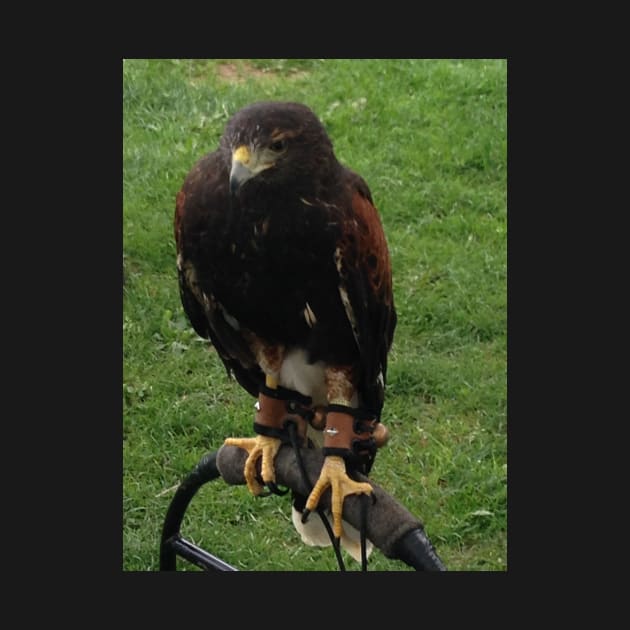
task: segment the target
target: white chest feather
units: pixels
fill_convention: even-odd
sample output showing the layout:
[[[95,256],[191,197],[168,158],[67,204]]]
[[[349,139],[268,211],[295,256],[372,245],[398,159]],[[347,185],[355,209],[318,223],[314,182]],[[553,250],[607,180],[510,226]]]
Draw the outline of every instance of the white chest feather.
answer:
[[[306,352],[301,349],[290,349],[284,358],[280,373],[280,385],[286,388],[294,390],[312,398],[313,406],[328,405],[327,388],[325,374],[325,364],[320,361],[313,364],[308,364]],[[359,397],[356,391],[352,397],[350,404],[353,408],[359,406]]]
[[[300,392],[304,395],[312,397],[314,405],[323,405],[327,404],[324,363],[319,361],[311,365],[307,361],[306,351],[299,349],[292,349],[287,354],[284,359],[281,369],[280,376],[280,386]]]

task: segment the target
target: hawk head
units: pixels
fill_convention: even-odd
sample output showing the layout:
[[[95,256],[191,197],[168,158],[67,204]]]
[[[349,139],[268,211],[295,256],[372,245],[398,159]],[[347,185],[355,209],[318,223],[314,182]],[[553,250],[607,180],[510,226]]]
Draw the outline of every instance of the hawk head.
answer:
[[[332,144],[323,126],[311,109],[299,103],[283,102],[259,102],[248,106],[236,113],[228,122],[220,144],[230,175],[230,189],[232,194],[238,194],[247,182],[255,182],[268,186],[293,184],[301,188],[304,184],[313,185],[313,174],[317,173],[320,178],[325,177],[337,163],[333,151]]]

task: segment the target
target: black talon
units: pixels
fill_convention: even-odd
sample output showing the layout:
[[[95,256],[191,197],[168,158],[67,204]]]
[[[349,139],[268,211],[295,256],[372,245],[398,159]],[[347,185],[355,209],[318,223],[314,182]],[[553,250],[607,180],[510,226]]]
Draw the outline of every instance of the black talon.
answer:
[[[302,514],[301,521],[304,525],[306,523],[309,516],[312,510],[306,509],[305,508]]]
[[[279,496],[283,496],[287,494],[289,492],[289,488],[285,488],[284,490],[280,490],[280,488],[275,484],[277,483],[269,481],[265,484],[268,488],[270,492],[274,494]]]

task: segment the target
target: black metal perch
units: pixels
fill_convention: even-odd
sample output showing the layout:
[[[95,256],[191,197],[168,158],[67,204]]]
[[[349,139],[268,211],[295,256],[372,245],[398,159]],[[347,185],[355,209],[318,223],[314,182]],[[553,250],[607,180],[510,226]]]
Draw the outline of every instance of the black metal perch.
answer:
[[[238,485],[246,484],[243,473],[247,453],[238,447],[224,445],[218,451],[206,454],[179,486],[167,512],[163,527],[160,552],[160,571],[175,571],[177,555],[207,571],[238,571],[234,567],[183,538],[180,530],[186,509],[201,486],[221,476],[227,484]],[[367,538],[388,558],[399,560],[419,571],[447,571],[425,533],[423,523],[373,481],[369,480],[373,487],[374,502],[370,507],[366,527]],[[276,482],[304,495],[308,495],[310,488],[306,488],[300,473],[295,452],[288,444],[279,450],[275,460]],[[301,454],[311,484],[315,484],[323,462],[323,456],[320,450],[302,449]],[[358,496],[350,496],[343,503],[343,519],[358,529],[361,522],[361,502]],[[324,508],[330,508],[330,492],[325,492],[319,504]],[[369,481],[360,474],[356,477],[362,481]]]

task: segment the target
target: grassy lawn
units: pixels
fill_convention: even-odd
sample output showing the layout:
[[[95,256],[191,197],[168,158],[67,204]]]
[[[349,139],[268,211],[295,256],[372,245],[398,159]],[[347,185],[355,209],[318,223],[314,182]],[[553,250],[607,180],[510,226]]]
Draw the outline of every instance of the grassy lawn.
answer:
[[[253,399],[228,378],[217,356],[188,326],[178,296],[172,223],[175,197],[189,169],[200,156],[215,149],[227,118],[242,106],[257,100],[292,100],[307,103],[325,123],[339,159],[365,177],[382,218],[392,257],[398,325],[391,357],[383,422],[390,428],[391,440],[378,454],[371,476],[424,522],[428,534],[449,570],[507,570],[507,329],[507,62],[503,60],[257,60],[124,60],[123,65],[123,263],[125,276],[123,326],[123,570],[157,571],[160,529],[175,486],[207,451],[219,449],[225,437],[251,434]],[[244,486],[233,487],[216,480],[202,489],[189,508],[183,527],[185,536],[241,570],[294,571],[338,569],[332,550],[304,547],[290,522],[290,497],[252,498]],[[411,570],[375,551],[370,560],[370,571]],[[349,571],[360,567],[346,556]],[[196,570],[182,561],[180,569]]]

